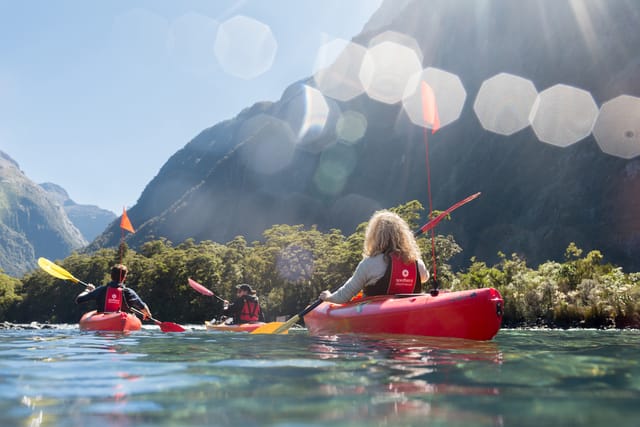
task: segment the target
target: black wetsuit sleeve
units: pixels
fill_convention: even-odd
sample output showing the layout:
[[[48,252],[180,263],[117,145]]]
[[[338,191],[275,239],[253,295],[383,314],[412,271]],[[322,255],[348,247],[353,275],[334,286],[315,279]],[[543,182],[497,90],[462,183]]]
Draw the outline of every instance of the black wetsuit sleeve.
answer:
[[[99,311],[104,311],[104,306],[106,291],[106,286],[99,286],[99,287],[88,293],[84,295],[81,295],[76,298],[76,303],[78,304],[90,301],[96,301],[96,309]]]
[[[124,297],[128,306],[136,308],[140,310],[144,309],[146,306],[142,299],[138,296],[136,292],[129,288],[124,288],[123,291]]]

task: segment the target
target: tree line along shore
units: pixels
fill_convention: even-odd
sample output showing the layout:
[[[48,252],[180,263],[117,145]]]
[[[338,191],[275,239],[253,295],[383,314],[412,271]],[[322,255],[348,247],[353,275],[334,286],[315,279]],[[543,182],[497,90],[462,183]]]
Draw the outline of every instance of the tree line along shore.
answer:
[[[115,263],[125,263],[131,270],[126,282],[147,302],[156,318],[185,323],[201,323],[220,314],[223,305],[220,299],[199,294],[188,285],[188,278],[193,278],[222,298],[231,299],[238,283],[249,283],[256,289],[268,322],[280,316],[290,316],[300,311],[326,289],[334,290],[347,280],[361,259],[366,223],[361,223],[353,234],[345,236],[338,229],[322,232],[315,227],[306,228],[301,225],[276,225],[265,231],[261,241],[247,242],[241,235],[224,244],[208,241],[196,243],[192,238],[176,245],[165,239],[148,241],[135,251],[123,244],[117,249],[101,249],[92,253],[76,253],[56,262],[84,282],[98,284],[108,281],[109,267]],[[467,268],[454,273],[448,261],[463,251],[451,235],[435,235],[437,283],[442,291],[494,287],[502,294],[504,301],[503,327],[598,328],[640,328],[640,273],[626,273],[620,267],[604,262],[600,250],[585,252],[573,243],[568,244],[563,261],[548,261],[533,269],[518,255],[499,254],[499,262],[492,266],[472,257]],[[38,268],[18,279],[0,272],[0,322],[31,324],[75,323],[89,307],[75,304],[74,299],[85,287],[52,277]],[[416,230],[424,209],[419,202],[414,201],[392,208]],[[426,264],[431,267],[431,237],[419,237],[418,241]]]

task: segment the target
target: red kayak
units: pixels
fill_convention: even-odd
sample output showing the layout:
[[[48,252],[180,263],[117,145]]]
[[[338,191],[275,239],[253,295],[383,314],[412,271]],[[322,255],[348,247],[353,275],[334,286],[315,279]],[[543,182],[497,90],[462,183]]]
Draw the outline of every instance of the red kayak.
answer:
[[[111,331],[124,332],[140,330],[142,325],[141,320],[132,314],[124,312],[108,313],[99,313],[95,310],[90,312],[85,313],[79,321],[80,330],[101,331]]]
[[[491,340],[498,332],[501,325],[503,309],[503,300],[499,292],[493,288],[478,289],[453,292],[449,291],[440,291],[438,295],[420,294],[385,295],[364,298],[342,304],[337,304],[324,302],[304,316],[305,325],[311,335],[331,335],[345,333],[372,334],[396,334],[459,338],[477,340]]]
[[[207,330],[221,331],[230,332],[251,332],[256,329],[266,324],[265,322],[248,323],[238,324],[212,323],[208,321],[205,321],[205,326]]]

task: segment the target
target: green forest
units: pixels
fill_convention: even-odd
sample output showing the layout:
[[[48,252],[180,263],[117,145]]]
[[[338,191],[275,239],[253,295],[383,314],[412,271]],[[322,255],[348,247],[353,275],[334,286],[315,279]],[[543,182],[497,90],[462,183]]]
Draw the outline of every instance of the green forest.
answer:
[[[53,260],[82,281],[98,285],[107,282],[111,264],[122,262],[130,268],[127,285],[136,291],[150,307],[155,318],[165,321],[198,324],[218,316],[223,308],[220,300],[197,293],[188,284],[188,278],[193,278],[222,298],[232,299],[236,284],[247,283],[256,289],[268,321],[298,313],[325,289],[335,290],[348,279],[361,259],[366,223],[361,223],[353,234],[345,236],[337,229],[324,233],[314,227],[306,228],[300,225],[276,225],[265,231],[260,241],[248,242],[241,235],[224,244],[209,241],[197,242],[190,239],[178,244],[162,239],[146,242],[136,252],[123,244],[117,249],[104,249],[91,253],[74,253],[63,260]],[[543,327],[640,328],[640,273],[624,273],[620,267],[603,262],[603,254],[596,250],[586,253],[574,244],[569,243],[562,261],[548,261],[532,269],[517,255],[499,254],[500,262],[491,266],[473,257],[464,271],[453,272],[449,262],[452,257],[461,253],[462,249],[451,235],[435,234],[436,269],[440,290],[455,290],[495,287],[504,297],[503,327]],[[75,296],[84,290],[84,286],[55,278],[38,268],[19,279],[0,273],[0,321],[19,323],[77,323],[82,314],[94,307],[74,304]],[[416,230],[425,210],[418,201],[392,208]],[[426,265],[431,265],[431,236],[418,237]]]

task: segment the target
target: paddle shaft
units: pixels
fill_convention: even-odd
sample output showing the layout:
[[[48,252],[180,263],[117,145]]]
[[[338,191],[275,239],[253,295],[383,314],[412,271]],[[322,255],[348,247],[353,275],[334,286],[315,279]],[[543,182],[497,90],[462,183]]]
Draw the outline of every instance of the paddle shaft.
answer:
[[[180,325],[176,323],[170,322],[163,322],[156,319],[150,316],[148,318],[153,321],[156,325],[160,326],[161,331],[166,332],[183,332],[187,330]],[[134,307],[130,307],[131,310],[140,315],[144,317],[144,313]]]
[[[225,301],[224,299],[220,297],[209,289],[205,287],[191,278],[188,278],[188,282],[191,287],[199,293],[206,296],[214,297],[222,302],[226,302]]]
[[[448,215],[453,211],[459,207],[480,196],[482,192],[478,192],[456,203],[444,211],[434,218],[429,221],[424,225],[414,232],[414,236],[417,237],[435,227],[442,219]]]
[[[144,317],[145,316],[143,312],[139,310],[134,307],[129,307],[132,311]],[[157,324],[159,325],[164,322],[162,322],[150,316],[148,318]]]

